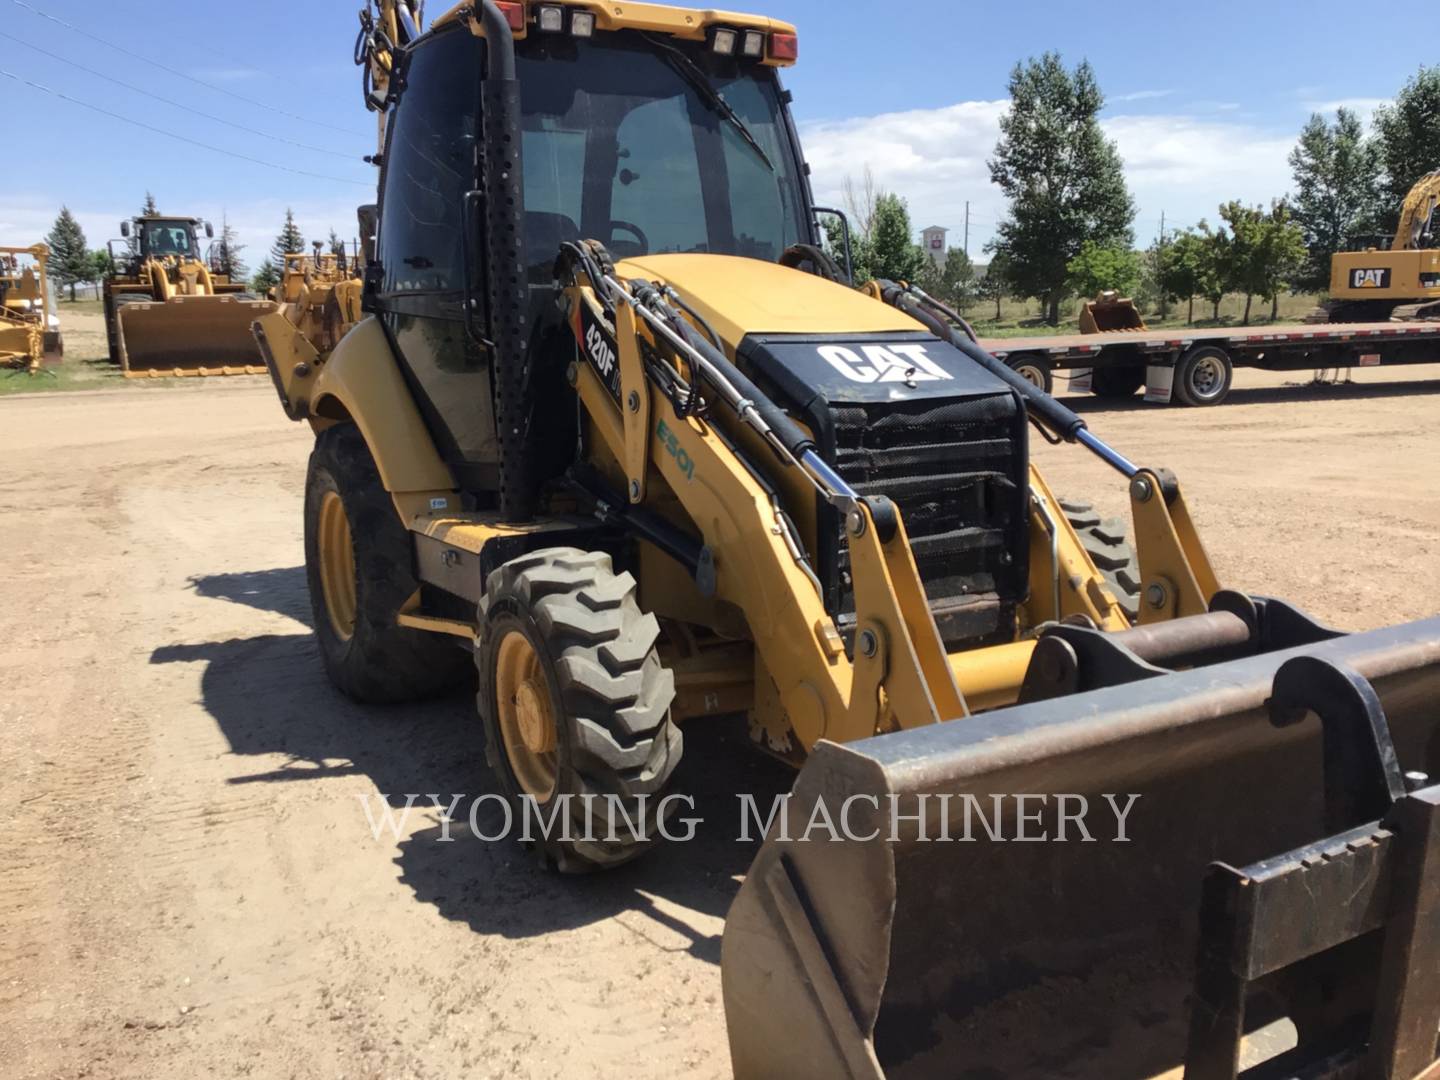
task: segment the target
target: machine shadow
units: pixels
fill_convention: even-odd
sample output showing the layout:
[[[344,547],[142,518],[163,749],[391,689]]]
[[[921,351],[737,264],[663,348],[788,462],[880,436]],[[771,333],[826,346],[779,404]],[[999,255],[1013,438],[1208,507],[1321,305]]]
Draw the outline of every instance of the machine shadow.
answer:
[[[361,706],[343,697],[326,679],[312,634],[296,633],[164,646],[152,651],[151,664],[203,661],[202,702],[237,756],[284,755],[277,768],[231,777],[230,784],[286,783],[342,776],[366,777],[356,796],[378,789],[398,812],[410,794],[416,795],[411,821],[422,818],[430,824],[399,842],[395,865],[416,899],[479,933],[521,938],[589,925],[631,911],[645,918],[662,939],[711,963],[719,960],[719,925],[760,843],[739,841],[742,804],[737,793],[752,794],[763,815],[794,780],[791,770],[754,752],[739,721],[704,721],[686,728],[686,757],[677,774],[676,791],[694,799],[694,807],[679,806],[670,834],[685,835],[681,818],[700,819],[690,840],[665,842],[633,864],[608,873],[569,878],[547,870],[517,839],[481,840],[469,829],[472,819],[482,837],[499,833],[503,815],[494,800],[476,801],[500,790],[485,761],[483,736],[474,709],[472,684],[441,700],[395,707]],[[250,573],[206,575],[191,581],[196,593],[311,622],[303,569],[298,567]],[[447,807],[458,793],[462,797],[447,832],[430,798],[433,792]],[[371,828],[357,799],[356,828]],[[652,932],[637,920],[630,928],[643,937]],[[751,819],[751,837],[763,831]]]
[[[1440,394],[1440,379],[1378,383],[1312,383],[1298,380],[1304,373],[1296,373],[1297,381],[1278,387],[1234,388],[1219,409],[1234,404],[1278,404],[1323,401],[1341,401],[1403,397],[1432,396]],[[1146,403],[1138,392],[1133,398],[1113,400],[1090,396],[1071,395],[1062,397],[1062,402],[1077,414],[1123,412],[1158,409],[1164,407]]]

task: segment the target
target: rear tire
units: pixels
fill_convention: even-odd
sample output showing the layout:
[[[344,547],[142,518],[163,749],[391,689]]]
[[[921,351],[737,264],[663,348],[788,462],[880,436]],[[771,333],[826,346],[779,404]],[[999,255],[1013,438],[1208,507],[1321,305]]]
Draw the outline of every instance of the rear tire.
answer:
[[[1060,506],[1067,520],[1077,534],[1084,549],[1101,573],[1110,589],[1132,624],[1139,619],[1141,580],[1138,556],[1128,537],[1128,531],[1124,521],[1118,518],[1102,520],[1091,504],[1061,500]]]
[[[516,827],[528,812],[541,856],[567,874],[615,867],[640,855],[654,843],[661,823],[658,810],[682,756],[684,740],[669,711],[675,695],[674,675],[660,663],[657,646],[660,630],[655,615],[642,613],[636,599],[636,582],[630,574],[614,574],[609,555],[556,547],[507,562],[490,575],[481,606],[481,634],[475,655],[480,677],[477,704],[487,738],[487,759],[515,810]],[[550,838],[535,829],[535,815],[522,804],[533,797],[541,823],[560,812]],[[559,836],[561,821],[568,822],[571,840]],[[624,815],[637,824],[633,835]]]
[[[1203,346],[1190,351],[1175,368],[1174,396],[1183,404],[1194,407],[1219,405],[1228,395],[1233,383],[1233,364],[1227,353],[1217,346]]]
[[[1103,366],[1093,369],[1091,385],[1093,395],[1108,400],[1123,400],[1131,398],[1146,384],[1146,370],[1144,365],[1126,365]]]
[[[1006,359],[1007,365],[1024,379],[1048,394],[1053,393],[1053,377],[1051,365],[1045,358],[1031,354],[1022,354]]]
[[[395,618],[420,586],[412,573],[412,543],[385,489],[363,437],[355,426],[347,423],[320,432],[310,459],[305,501],[305,542],[306,570],[316,635],[327,674],[334,685],[349,697],[361,703],[396,703],[433,697],[458,687],[468,670],[467,657],[455,639],[398,626]]]

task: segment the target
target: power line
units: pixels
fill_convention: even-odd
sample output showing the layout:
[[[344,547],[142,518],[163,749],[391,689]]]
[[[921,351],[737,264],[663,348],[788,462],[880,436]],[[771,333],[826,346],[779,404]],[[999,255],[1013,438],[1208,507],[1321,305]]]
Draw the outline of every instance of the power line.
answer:
[[[51,22],[115,50],[130,57],[218,93],[297,121],[327,128],[347,134],[360,135],[359,131],[348,129],[300,116],[218,86],[134,52],[39,9],[21,0],[10,0],[13,4]]]
[[[58,98],[108,117],[199,148],[264,167],[310,178],[371,188],[369,183],[300,170],[218,147],[127,117],[24,78],[1,68],[0,75]]]
[[[155,93],[64,57],[0,30],[0,37],[8,39],[50,58],[134,92],[216,123],[309,151],[352,161],[356,160],[354,155],[319,147],[289,139],[272,133],[227,120]]]

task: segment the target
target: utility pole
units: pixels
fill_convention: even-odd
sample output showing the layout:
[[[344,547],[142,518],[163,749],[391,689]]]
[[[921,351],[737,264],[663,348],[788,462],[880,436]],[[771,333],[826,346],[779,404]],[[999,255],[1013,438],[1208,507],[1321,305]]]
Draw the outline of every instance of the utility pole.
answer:
[[[1166,218],[1165,211],[1162,210],[1160,229],[1160,245],[1162,249],[1165,245],[1166,225]]]
[[[968,242],[970,226],[970,203],[968,199],[965,204],[965,216],[964,239],[963,249],[968,259]]]

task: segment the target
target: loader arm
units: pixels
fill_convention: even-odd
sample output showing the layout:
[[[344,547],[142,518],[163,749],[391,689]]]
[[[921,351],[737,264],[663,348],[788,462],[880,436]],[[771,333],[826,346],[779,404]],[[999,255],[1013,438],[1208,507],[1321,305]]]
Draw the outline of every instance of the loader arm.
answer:
[[[701,531],[706,560],[714,567],[713,595],[743,611],[768,675],[779,691],[779,704],[806,750],[822,738],[839,741],[958,718],[968,713],[926,603],[900,515],[888,500],[863,500],[826,469],[805,462],[803,448],[776,440],[769,443],[786,469],[805,472],[820,493],[844,511],[856,594],[857,644],[851,661],[783,512],[733,437],[714,418],[677,414],[676,403],[690,394],[679,369],[657,358],[641,381],[641,350],[656,353],[659,342],[680,350],[692,363],[691,380],[704,368],[709,388],[739,374],[719,367],[672,330],[667,336],[661,310],[673,321],[680,316],[656,298],[648,308],[634,297],[642,288],[598,274],[567,290],[578,340],[594,344],[598,327],[615,326],[619,379],[612,390],[595,364],[576,365],[576,386],[593,430],[615,461],[626,463],[631,501],[643,499],[647,462],[675,495]],[[729,407],[737,424],[746,401],[716,392],[715,413]],[[654,365],[664,365],[663,390]],[[614,307],[602,302],[596,279]]]

